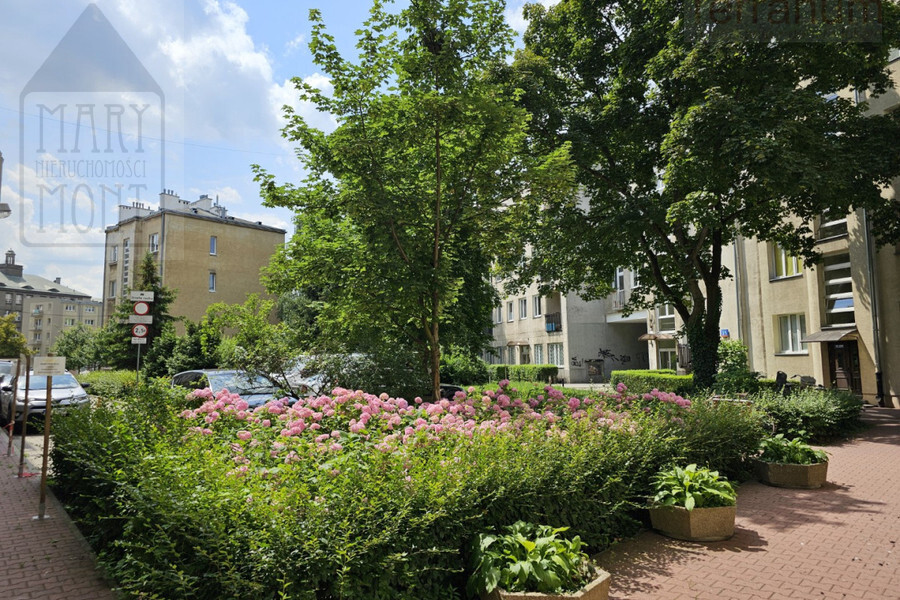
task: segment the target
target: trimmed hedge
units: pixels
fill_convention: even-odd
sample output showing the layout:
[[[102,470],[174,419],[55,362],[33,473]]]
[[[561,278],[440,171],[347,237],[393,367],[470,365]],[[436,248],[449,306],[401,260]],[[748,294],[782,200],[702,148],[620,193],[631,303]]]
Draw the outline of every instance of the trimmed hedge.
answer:
[[[611,372],[610,382],[613,387],[622,382],[626,387],[629,393],[641,394],[650,392],[654,389],[685,395],[690,394],[693,390],[693,375],[677,375],[671,370],[620,370]]]
[[[773,419],[776,433],[784,433],[786,437],[795,437],[803,435],[806,440],[819,443],[838,437],[842,437],[860,430],[863,401],[848,391],[832,389],[812,388],[800,388],[787,395],[770,391],[763,391],[750,397],[755,406],[763,410]]]
[[[549,364],[531,364],[521,365],[493,364],[488,366],[489,378],[493,381],[499,381],[505,379],[520,381],[542,382],[555,381],[558,374],[558,366]]]

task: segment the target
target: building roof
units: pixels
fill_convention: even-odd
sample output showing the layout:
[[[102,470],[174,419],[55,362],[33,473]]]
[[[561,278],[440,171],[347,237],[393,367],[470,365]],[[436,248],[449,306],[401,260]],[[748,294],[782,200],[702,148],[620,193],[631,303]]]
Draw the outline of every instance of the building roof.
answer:
[[[20,292],[32,294],[45,294],[69,296],[76,296],[90,299],[90,295],[76,290],[39,276],[35,275],[25,274],[21,276],[10,275],[0,272],[0,292]]]
[[[285,234],[286,230],[275,227],[262,224],[260,221],[254,222],[230,216],[221,217],[213,212],[198,208],[192,211],[188,211],[165,209],[158,209],[146,215],[137,215],[123,220],[106,228],[107,233],[117,230],[123,225],[131,222],[145,220],[158,217],[163,214],[173,215],[180,217],[203,220],[228,225],[251,228],[281,234]]]

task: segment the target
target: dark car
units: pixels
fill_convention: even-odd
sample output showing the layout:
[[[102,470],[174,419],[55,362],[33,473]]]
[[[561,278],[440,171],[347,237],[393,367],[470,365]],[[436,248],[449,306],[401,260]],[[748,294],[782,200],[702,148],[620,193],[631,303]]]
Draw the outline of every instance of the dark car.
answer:
[[[14,391],[11,383],[4,381],[0,390],[0,421],[7,423],[15,417],[16,422],[22,422],[24,417],[24,401],[26,384],[28,380],[28,417],[35,415],[43,416],[46,411],[46,402],[48,377],[31,373],[29,380],[20,375]],[[70,373],[52,376],[52,385],[51,396],[54,408],[82,405],[89,403],[89,398],[85,390]]]
[[[172,377],[172,384],[192,389],[204,389],[208,387],[215,394],[225,389],[232,393],[238,394],[251,407],[260,406],[273,399],[277,399],[277,389],[269,380],[258,375],[237,370],[201,369],[181,372]]]

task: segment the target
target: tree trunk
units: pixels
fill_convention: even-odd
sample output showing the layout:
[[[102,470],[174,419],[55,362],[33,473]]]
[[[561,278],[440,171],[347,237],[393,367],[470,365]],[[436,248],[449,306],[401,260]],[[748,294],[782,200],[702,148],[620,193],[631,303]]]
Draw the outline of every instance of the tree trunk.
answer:
[[[714,384],[717,371],[719,334],[715,330],[711,336],[707,326],[708,316],[704,314],[704,318],[698,319],[693,324],[686,326],[686,333],[691,352],[694,388],[698,390],[711,389]]]

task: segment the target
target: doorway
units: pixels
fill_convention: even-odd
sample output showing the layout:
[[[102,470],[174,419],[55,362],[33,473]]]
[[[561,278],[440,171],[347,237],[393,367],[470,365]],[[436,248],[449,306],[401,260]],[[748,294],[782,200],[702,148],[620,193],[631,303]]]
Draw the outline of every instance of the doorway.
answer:
[[[857,340],[846,341],[828,342],[828,361],[832,386],[838,389],[849,390],[857,394],[861,394],[860,364]]]

